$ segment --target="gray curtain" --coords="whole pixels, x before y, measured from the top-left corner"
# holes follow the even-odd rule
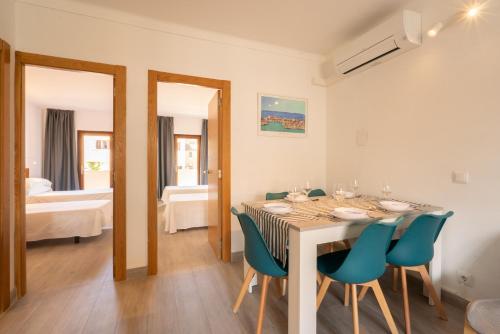
[[[63,190],[80,190],[77,166],[74,117],[74,111],[70,110],[65,110],[47,109],[44,143],[43,162],[43,177],[51,181],[53,185],[54,190],[58,191]]]
[[[173,117],[157,116],[158,140],[158,166],[157,190],[158,198],[161,198],[164,187],[168,185],[176,185],[176,174],[174,156],[174,121]]]
[[[200,185],[208,185],[208,176],[206,172],[208,168],[208,120],[203,118],[202,123],[201,143],[200,152],[200,179],[199,181]]]

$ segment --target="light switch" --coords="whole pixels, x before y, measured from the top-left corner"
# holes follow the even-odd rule
[[[469,182],[469,172],[463,171],[453,171],[452,175],[452,179],[453,183],[462,184],[468,184]]]

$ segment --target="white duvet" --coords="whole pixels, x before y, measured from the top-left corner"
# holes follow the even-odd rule
[[[50,239],[65,238],[77,236],[85,237],[101,235],[103,228],[108,228],[112,226],[112,202],[109,200],[90,200],[88,201],[54,202],[44,203],[34,203],[26,205],[26,241],[32,241]]]

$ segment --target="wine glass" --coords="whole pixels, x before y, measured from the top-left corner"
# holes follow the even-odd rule
[[[392,192],[390,185],[386,183],[386,184],[383,185],[382,189],[382,193],[385,199],[388,199]]]
[[[303,189],[306,195],[310,195],[309,194],[312,189],[310,185],[310,182],[308,181],[306,181],[305,186],[304,185]]]
[[[355,198],[358,194],[359,188],[359,183],[358,179],[355,178],[352,183],[352,188]]]
[[[344,200],[345,190],[344,186],[342,183],[338,183],[335,189],[335,199],[338,201],[342,201]]]

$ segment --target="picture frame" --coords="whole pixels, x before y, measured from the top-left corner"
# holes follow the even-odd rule
[[[296,98],[270,94],[258,93],[258,131],[259,135],[285,137],[305,137],[307,134],[308,118],[308,103],[307,99],[301,98]]]

